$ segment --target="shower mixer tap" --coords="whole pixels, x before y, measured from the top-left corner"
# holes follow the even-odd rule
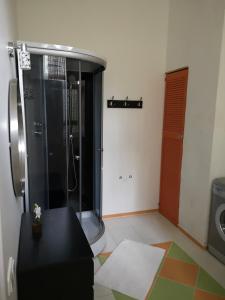
[[[42,135],[42,131],[32,131],[33,134],[39,136],[41,136]]]
[[[34,126],[38,127],[42,127],[42,123],[38,122],[33,122]]]

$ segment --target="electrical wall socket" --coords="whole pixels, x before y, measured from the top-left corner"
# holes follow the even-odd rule
[[[118,177],[120,181],[121,180],[123,179],[123,181],[127,181],[127,179],[132,179],[133,177],[133,175],[131,174],[127,175],[125,175],[123,176],[121,175]]]
[[[7,278],[7,284],[8,296],[11,296],[12,292],[13,294],[15,279],[15,259],[14,261],[13,257],[9,257],[8,263]]]

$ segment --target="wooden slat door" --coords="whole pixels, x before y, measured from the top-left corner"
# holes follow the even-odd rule
[[[161,169],[160,196],[159,211],[167,218],[176,225],[178,224],[179,210],[180,181],[181,173],[184,126],[186,102],[187,86],[188,74],[188,68],[172,72],[166,74],[165,83],[166,83],[165,90],[164,119],[163,129],[162,146]]]

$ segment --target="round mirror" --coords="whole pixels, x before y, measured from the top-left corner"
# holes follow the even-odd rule
[[[18,90],[18,79],[14,79],[10,81],[9,88],[9,137],[10,147],[11,167],[12,179],[15,196],[18,197],[22,196],[24,192],[25,176],[25,152],[24,131],[23,122],[21,101]]]

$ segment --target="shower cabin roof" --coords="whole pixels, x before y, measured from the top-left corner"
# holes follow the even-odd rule
[[[22,46],[21,45],[25,44],[27,49],[30,53],[36,54],[49,55],[63,56],[65,57],[78,59],[80,60],[92,62],[98,64],[104,68],[105,70],[107,64],[105,59],[100,57],[96,55],[96,53],[90,51],[77,48],[70,46],[59,45],[55,44],[41,43],[37,43],[25,41],[18,41],[10,43],[9,42],[9,47],[19,48]]]

